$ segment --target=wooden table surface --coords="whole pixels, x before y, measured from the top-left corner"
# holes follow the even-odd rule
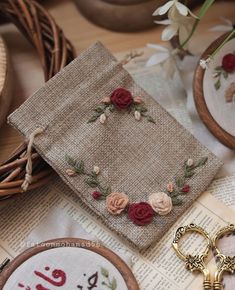
[[[63,28],[65,34],[72,42],[78,54],[97,40],[101,41],[114,53],[126,50],[130,50],[144,46],[148,43],[160,43],[162,27],[156,27],[147,31],[132,33],[119,33],[110,31],[96,26],[89,22],[80,14],[72,0],[53,0],[44,2],[44,6],[46,6],[54,17],[59,25]],[[8,24],[0,27],[0,33],[4,38],[9,49],[11,61],[11,75],[13,79],[12,83],[14,92],[13,101],[10,109],[10,113],[16,108],[29,96],[43,84],[43,79],[42,70],[36,54],[33,49],[19,33],[13,25]],[[235,3],[222,1],[213,5],[201,23],[191,46],[196,51],[202,51],[207,47],[209,43],[219,35],[208,31],[208,28],[220,22],[220,15],[230,19],[235,23]],[[16,146],[21,142],[22,138],[16,131],[5,124],[0,131],[0,161],[5,159]]]

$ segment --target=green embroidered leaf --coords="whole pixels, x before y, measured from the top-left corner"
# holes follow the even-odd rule
[[[219,78],[216,83],[214,85],[215,89],[218,90],[219,90],[220,86],[221,88],[221,82]]]
[[[185,181],[184,178],[178,177],[177,177],[175,181],[178,188],[180,188],[184,185]]]
[[[68,164],[69,165],[73,167],[76,165],[76,160],[71,157],[72,156],[66,155],[65,154],[65,159]]]
[[[109,276],[109,271],[103,267],[101,267],[101,273],[104,277],[108,278]]]
[[[114,112],[115,111],[115,107],[112,103],[111,106],[110,104],[108,108],[110,112]]]
[[[96,121],[100,116],[101,115],[95,114],[97,115],[93,115],[87,122],[87,123],[91,123]]]
[[[183,204],[183,201],[180,199],[176,197],[173,197],[172,199],[172,203],[174,206],[178,206]]]
[[[202,158],[197,162],[195,166],[197,167],[201,167],[201,166],[205,165],[208,160],[208,157],[204,157]]]
[[[228,73],[225,71],[223,71],[223,76],[226,80],[228,77]]]
[[[179,193],[179,192],[175,190],[171,193],[168,193],[168,195],[172,198],[177,197]]]
[[[152,123],[156,124],[156,122],[151,116],[147,115],[147,121]]]
[[[112,191],[111,187],[109,186],[107,186],[104,191],[105,195],[109,195]]]
[[[186,171],[184,177],[187,178],[191,178],[195,173],[196,172],[190,171]]]
[[[117,280],[113,277],[111,284],[111,288],[112,290],[116,290],[117,288]]]
[[[98,186],[99,184],[99,182],[95,179],[91,177],[87,178],[85,181],[90,187],[94,188]]]
[[[103,113],[104,111],[104,109],[100,107],[97,107],[97,108],[93,110],[98,113]]]

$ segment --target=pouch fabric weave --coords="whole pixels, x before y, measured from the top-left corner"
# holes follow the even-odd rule
[[[98,42],[84,52],[76,59],[48,82],[14,112],[9,117],[9,122],[27,137],[38,127],[43,128],[44,132],[36,137],[34,143],[35,148],[79,197],[81,202],[85,204],[112,230],[140,249],[144,248],[159,240],[179,217],[191,206],[193,202],[208,186],[222,164],[216,157],[203,146],[150,96],[134,82],[132,78],[122,66],[102,44]],[[197,160],[204,156],[208,156],[208,161],[204,166],[197,169],[195,174],[189,181],[191,192],[183,196],[183,204],[179,206],[174,206],[170,214],[163,216],[156,215],[152,223],[143,227],[133,224],[126,213],[114,217],[107,210],[105,201],[95,201],[91,195],[92,189],[84,183],[82,176],[69,177],[66,173],[68,166],[65,160],[65,154],[84,161],[86,168],[92,169],[96,165],[101,169],[101,179],[111,186],[113,191],[127,193],[131,202],[147,201],[150,194],[163,191],[167,183],[175,180],[175,176],[182,174],[184,161],[190,158]],[[121,86],[136,96],[141,96],[145,103],[150,115],[155,119],[156,124],[150,123],[145,120],[136,121],[130,113],[115,110],[108,119],[107,124],[103,125],[98,121],[91,123],[87,123],[92,114],[92,110],[97,106],[104,97],[110,96],[113,91]]]

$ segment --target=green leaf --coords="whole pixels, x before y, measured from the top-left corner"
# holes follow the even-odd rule
[[[105,108],[100,106],[96,108],[95,107],[94,111],[100,114],[102,114],[104,112]]]
[[[191,178],[195,173],[196,172],[190,171],[186,171],[184,175],[185,178]]]
[[[108,278],[109,276],[109,271],[103,267],[101,267],[101,273],[104,277]]]
[[[113,277],[111,284],[111,288],[112,290],[116,290],[117,288],[117,280]]]
[[[208,160],[208,157],[204,157],[202,158],[196,163],[195,167],[200,167],[204,165],[205,165]]]
[[[96,121],[99,117],[101,115],[95,114],[97,115],[93,115],[87,122],[87,123],[91,123]]]
[[[219,78],[214,85],[215,89],[218,90],[219,90],[220,86],[221,88],[221,82]]]
[[[112,191],[111,187],[109,186],[108,185],[105,189],[105,195],[109,195]]]
[[[110,112],[114,112],[115,111],[115,107],[112,103],[111,106],[110,104],[108,108]]]
[[[228,77],[228,73],[225,71],[223,71],[223,76],[226,80]]]
[[[84,169],[85,167],[84,162],[82,159],[79,164],[79,168],[81,173],[84,173]]]
[[[94,188],[98,186],[99,184],[99,183],[96,179],[92,178],[88,178],[84,181],[91,187]]]
[[[172,199],[172,203],[174,206],[178,206],[183,204],[183,201],[180,199],[176,197],[173,197]]]
[[[184,178],[178,177],[177,177],[175,181],[178,188],[182,188],[182,186],[183,186],[185,182]]]
[[[156,122],[152,117],[148,115],[149,116],[145,116],[147,117],[147,121],[152,123],[156,124]]]
[[[66,155],[65,154],[65,159],[68,164],[69,165],[73,167],[76,166],[76,160],[71,157],[72,156]]]

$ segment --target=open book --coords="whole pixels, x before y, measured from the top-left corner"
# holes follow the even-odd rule
[[[83,207],[79,204],[77,196],[56,176],[49,185],[25,194],[13,201],[9,201],[9,205],[1,209],[0,216],[0,262],[7,258],[12,258],[21,253],[25,246],[25,241],[29,234],[34,229],[46,218],[47,214],[56,208],[60,208],[63,212],[79,223],[86,231],[96,237],[108,247],[114,250],[121,249],[132,254],[134,263],[133,271],[137,279],[142,290],[182,290],[187,289],[194,290],[198,290],[202,284],[202,276],[190,273],[184,267],[184,263],[176,257],[175,253],[171,245],[175,231],[179,226],[186,225],[192,222],[204,227],[212,235],[221,227],[235,221],[235,212],[213,197],[210,193],[218,195],[219,198],[224,199],[227,204],[235,206],[235,198],[234,194],[235,190],[234,177],[231,177],[220,180],[214,181],[208,192],[203,194],[192,206],[174,225],[165,235],[160,242],[141,252],[139,252],[127,245],[98,221],[87,208]],[[164,106],[171,113],[185,126],[190,130],[190,120],[187,114],[183,92],[179,77],[177,74],[171,84],[163,82],[161,77],[161,69],[157,67],[146,69],[143,65],[146,61],[147,54],[135,59],[127,66],[135,79],[140,85],[148,83],[147,90],[154,96],[158,91],[158,97],[163,91],[166,98],[159,101]],[[192,253],[195,251],[200,252],[205,245],[200,240],[192,236],[181,245]],[[212,257],[210,257],[212,268],[214,264]],[[175,95],[178,91],[179,98]],[[61,219],[58,223],[64,223]]]

